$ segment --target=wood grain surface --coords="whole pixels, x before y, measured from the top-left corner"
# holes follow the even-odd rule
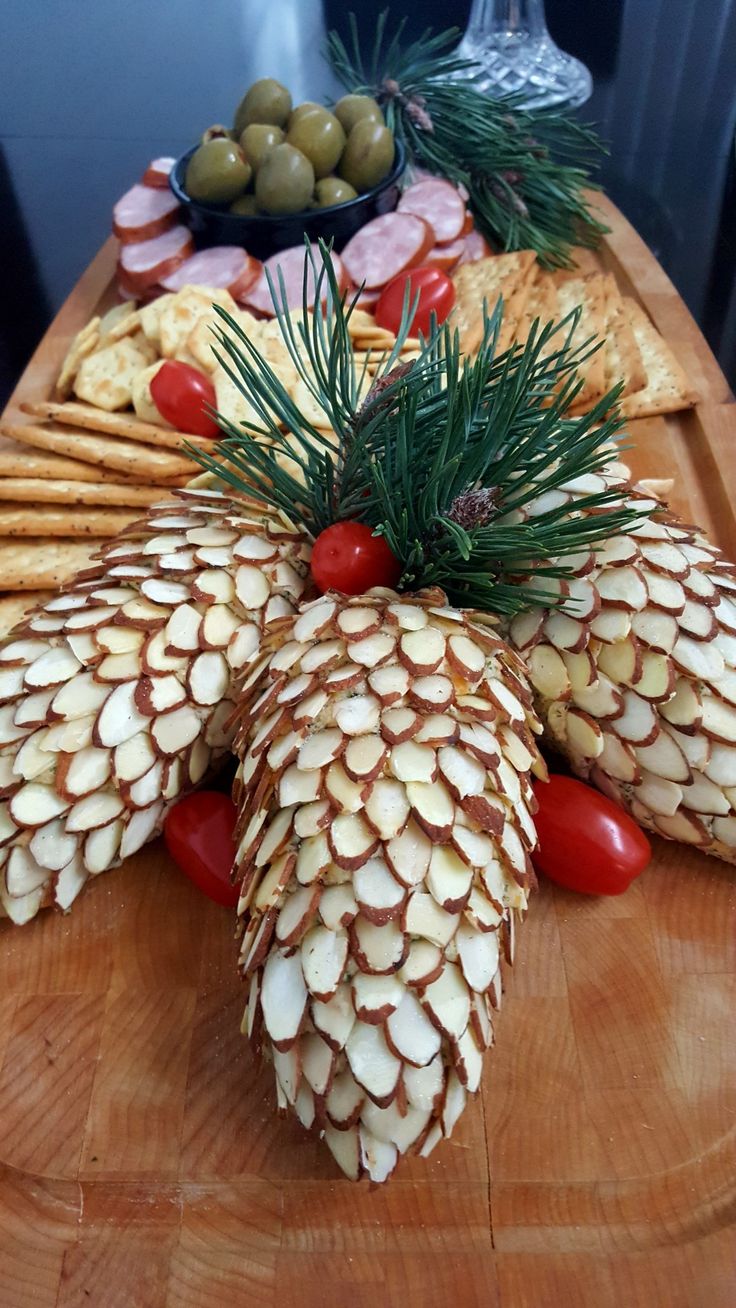
[[[731,1308],[736,1301],[736,882],[727,865],[655,839],[653,865],[621,899],[589,900],[547,885],[538,891],[525,924],[482,1088],[453,1137],[426,1162],[410,1159],[385,1188],[342,1181],[325,1147],[276,1113],[270,1071],[257,1068],[239,1031],[243,994],[236,975],[232,915],[207,901],[178,874],[158,842],[88,888],[68,917],[45,913],[24,928],[0,927],[0,1308],[272,1308],[445,1308]],[[629,459],[639,476],[676,476],[673,504],[736,556],[736,406],[702,336],[651,254],[609,202],[598,200],[612,229],[600,259],[642,301],[701,391],[702,403],[691,413],[634,422]],[[11,403],[46,397],[69,338],[109,293],[115,248],[108,242],[77,287],[36,353]]]

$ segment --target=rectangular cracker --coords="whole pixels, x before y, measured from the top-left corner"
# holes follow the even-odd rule
[[[558,303],[558,318],[563,319],[579,305],[583,311],[570,341],[571,350],[579,347],[592,337],[602,341],[605,331],[604,306],[604,276],[598,272],[578,278],[554,276]],[[575,406],[576,412],[590,407],[605,393],[605,366],[603,349],[600,348],[580,365],[579,372],[584,379],[584,386],[577,396]],[[568,328],[558,336],[560,347],[564,342]]]
[[[36,536],[40,533],[48,537],[113,537],[142,516],[140,510],[106,506],[90,507],[84,506],[80,507],[55,504],[30,505],[10,503],[0,500],[0,537]]]
[[[169,428],[145,421],[130,413],[111,413],[93,406],[70,401],[62,404],[50,401],[21,405],[22,411],[36,417],[53,419],[65,425],[168,449],[180,449],[186,441],[209,449],[212,442],[205,437],[174,431]],[[157,367],[160,361],[152,366]],[[140,371],[148,371],[148,367]]]
[[[138,482],[150,481],[160,485],[172,480],[193,475],[195,466],[192,461],[170,451],[154,449],[150,446],[105,435],[94,434],[73,429],[38,425],[5,423],[0,425],[2,432],[18,442],[64,455],[78,458],[87,463],[133,475]]]
[[[452,277],[456,294],[455,304],[447,321],[451,330],[459,332],[461,350],[469,354],[476,352],[482,340],[484,327],[484,302],[488,316],[492,314],[499,297],[503,296],[504,303],[507,307],[515,292],[532,276],[536,258],[535,251],[518,251],[511,253],[497,255],[462,265]]]
[[[0,594],[0,639],[4,638],[21,620],[29,611],[46,602],[53,594],[53,590],[38,590],[14,593]]]
[[[100,546],[99,539],[50,539],[43,536],[19,540],[0,540],[0,574],[6,591],[34,591],[40,588],[56,588],[73,579],[76,574],[87,567]]]
[[[539,319],[540,329],[547,323],[556,321],[559,317],[557,295],[555,284],[550,275],[540,269],[530,285],[523,312],[517,325],[516,340],[521,343],[526,343],[534,321]],[[545,351],[546,356],[559,347],[559,338],[556,334],[551,339]]]
[[[120,485],[104,482],[84,482],[61,479],[47,479],[31,477],[0,477],[0,497],[6,502],[27,502],[31,504],[104,505],[121,507],[132,506],[145,506],[159,502],[166,493],[156,486]]]
[[[645,386],[635,393],[625,396],[621,404],[622,413],[628,417],[652,416],[676,411],[690,407],[698,401],[699,396],[691,386],[683,368],[642,307],[635,300],[624,297],[624,308],[638,346],[647,377]]]
[[[61,479],[73,482],[104,482],[116,485],[139,485],[144,479],[101,468],[96,468],[83,461],[35,449],[22,444],[0,448],[0,478],[11,477],[42,479]]]

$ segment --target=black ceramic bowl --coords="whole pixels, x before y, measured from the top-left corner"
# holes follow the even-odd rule
[[[311,240],[321,239],[334,241],[334,247],[338,252],[357,231],[371,219],[394,209],[399,197],[399,182],[405,166],[405,151],[397,140],[392,170],[379,185],[352,200],[339,205],[288,215],[245,216],[231,213],[224,207],[200,202],[190,198],[183,187],[188,162],[197,147],[193,147],[178,160],[170,175],[170,187],[184,209],[184,220],[192,232],[197,248],[224,245],[241,246],[256,258],[263,259],[286,248],[302,244],[306,235]]]

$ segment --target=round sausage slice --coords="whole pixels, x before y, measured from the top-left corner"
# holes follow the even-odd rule
[[[434,231],[421,217],[408,213],[391,212],[371,220],[354,235],[342,251],[342,258],[351,281],[358,286],[362,284],[369,290],[384,286],[401,272],[419,264],[435,243]]]
[[[434,246],[425,257],[424,262],[428,265],[449,272],[460,260],[465,251],[465,237],[460,237],[456,241]]]
[[[215,246],[197,252],[187,259],[172,273],[161,280],[164,289],[175,292],[188,284],[228,290],[235,300],[244,295],[258,278],[262,270],[262,264],[238,246]]]
[[[144,241],[157,236],[174,226],[177,220],[179,205],[177,199],[170,191],[152,188],[146,185],[136,184],[118,200],[113,209],[113,231],[123,243],[130,243]]]
[[[288,309],[301,309],[303,302],[303,285],[306,251],[306,246],[298,245],[284,250],[270,257],[263,266],[263,272],[241,299],[246,306],[268,316],[275,316],[275,310],[265,271],[270,273],[277,296],[281,298],[279,275],[280,270],[285,287]],[[348,281],[343,261],[340,256],[333,252],[331,258],[340,292],[344,289]],[[313,309],[315,298],[315,279],[310,266],[307,286],[308,308]],[[321,266],[318,249],[313,246],[312,250],[318,274]],[[326,296],[326,283],[322,282],[323,302]]]
[[[465,202],[456,187],[446,180],[434,178],[422,180],[408,187],[399,200],[398,211],[417,215],[430,224],[434,231],[436,243],[445,243],[456,240],[462,233],[466,218]]]
[[[146,186],[161,189],[168,189],[169,183],[169,176],[176,161],[174,157],[160,157],[151,161],[146,169],[142,178],[142,184]]]
[[[122,246],[119,259],[119,268],[124,275],[123,280],[127,290],[141,292],[173,273],[193,252],[193,241],[189,228],[177,226],[152,239]]]
[[[459,266],[468,262],[473,262],[493,255],[493,251],[484,236],[475,229],[463,237],[464,250],[458,262]]]

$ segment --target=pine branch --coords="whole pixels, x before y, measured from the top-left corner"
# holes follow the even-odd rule
[[[570,266],[572,245],[595,246],[607,229],[593,215],[582,188],[594,186],[589,171],[603,147],[593,130],[559,111],[522,109],[514,96],[492,99],[478,90],[478,66],[451,53],[462,35],[456,28],[434,35],[430,29],[402,51],[403,20],[390,38],[387,32],[388,9],[377,19],[375,43],[369,65],[363,61],[354,14],[350,14],[350,51],[334,30],[328,37],[327,55],[337,76],[349,90],[372,94],[382,105],[388,126],[407,148],[411,160],[466,187],[477,226],[495,246],[505,250],[533,248],[544,267]]]
[[[496,353],[504,306],[499,302],[485,321],[484,336],[475,359],[461,356],[458,336],[444,327],[420,343],[418,358],[402,365],[399,352],[415,307],[406,300],[400,337],[368,388],[365,370],[360,384],[349,327],[355,303],[341,298],[327,248],[320,244],[320,268],[307,245],[305,261],[327,302],[324,316],[306,310],[306,287],[301,321],[288,311],[285,288],[273,289],[279,324],[296,367],[334,427],[334,441],[306,420],[273,370],[224,310],[216,309],[228,330],[218,329],[221,363],[262,419],[260,424],[221,424],[226,434],[213,457],[197,448],[192,457],[231,485],[283,510],[314,535],[338,519],[363,521],[384,537],[402,565],[402,589],[439,584],[454,603],[507,614],[541,600],[539,587],[530,578],[571,576],[567,557],[630,527],[643,515],[624,504],[620,490],[603,489],[529,515],[526,508],[546,492],[606,467],[623,425],[615,406],[623,384],[608,393],[583,417],[568,416],[584,383],[577,370],[601,342],[571,346],[580,311],[558,323],[534,324],[525,345]]]

